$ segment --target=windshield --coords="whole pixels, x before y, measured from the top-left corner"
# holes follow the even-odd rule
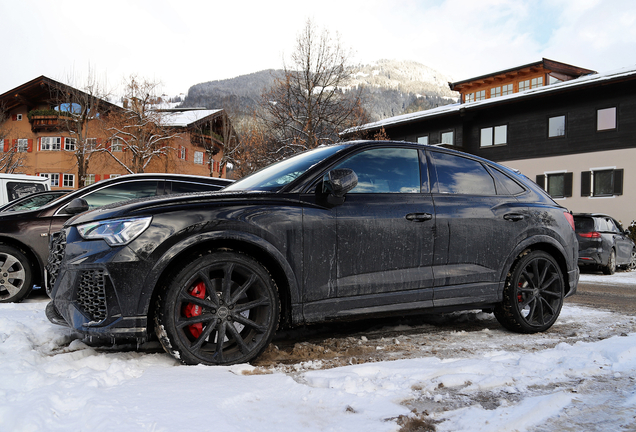
[[[335,153],[344,147],[343,145],[320,147],[315,149],[278,162],[260,170],[238,181],[223,189],[225,191],[236,190],[263,191],[270,191],[274,192],[279,190],[297,178],[308,170],[312,166]]]

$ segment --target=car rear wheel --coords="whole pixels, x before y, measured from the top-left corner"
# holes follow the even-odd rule
[[[563,303],[565,283],[560,267],[551,255],[542,251],[531,251],[517,261],[507,279],[502,302],[495,307],[495,317],[507,329],[521,333],[532,333],[544,331],[551,327],[559,316]]]
[[[614,249],[612,249],[610,253],[610,254],[607,265],[603,267],[603,273],[607,275],[612,275],[615,273],[616,269],[616,254]]]
[[[250,257],[235,252],[215,252],[198,258],[177,273],[157,300],[155,318],[155,328],[157,335],[165,350],[185,364],[229,365],[250,361],[259,355],[270,342],[278,326],[280,305],[276,286],[268,271],[259,263]]]
[[[24,299],[32,290],[32,274],[30,265],[25,255],[17,249],[10,246],[0,245],[0,302],[6,303],[11,302],[18,302]]]

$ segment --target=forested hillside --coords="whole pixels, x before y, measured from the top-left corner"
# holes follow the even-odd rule
[[[448,84],[449,78],[431,68],[415,62],[382,60],[372,64],[352,67],[350,88],[363,87],[364,104],[372,120],[378,120],[401,114],[430,108],[454,102],[458,94],[449,89]],[[270,87],[277,77],[282,76],[283,70],[265,70],[230,79],[206,82],[194,85],[190,88],[182,106],[195,107],[205,107],[209,109],[230,108],[235,112],[249,114],[257,105],[262,93]]]

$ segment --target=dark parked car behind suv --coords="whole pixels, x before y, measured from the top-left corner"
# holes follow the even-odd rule
[[[42,286],[45,281],[44,269],[47,262],[49,247],[49,236],[61,229],[65,221],[78,212],[125,200],[152,196],[201,191],[216,191],[232,183],[231,180],[198,176],[171,174],[132,174],[101,181],[66,195],[34,210],[16,211],[0,213],[0,302],[16,302],[22,300],[31,292],[33,285]],[[79,197],[86,202],[78,202]]]
[[[623,229],[620,223],[608,215],[598,213],[590,214],[585,212],[580,214],[574,214],[575,228],[579,246],[579,266],[584,267],[600,268],[604,273],[610,275],[615,273],[617,267],[631,270],[636,269],[636,246],[629,236],[629,232]]]
[[[52,322],[69,326],[93,340],[159,339],[166,351],[187,364],[232,364],[252,360],[267,346],[277,327],[385,315],[480,308],[492,312],[504,327],[522,333],[545,331],[557,320],[565,297],[574,293],[578,282],[577,246],[572,215],[526,177],[495,163],[455,151],[413,143],[373,141],[324,146],[272,165],[214,194],[158,198],[85,213],[68,221],[52,252],[55,283],[46,314]]]

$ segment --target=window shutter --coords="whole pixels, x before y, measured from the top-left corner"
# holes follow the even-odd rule
[[[5,139],[3,149],[5,153],[9,151],[10,144],[10,140],[9,139]]]
[[[185,159],[187,162],[188,158],[188,150],[186,147],[185,152]]]
[[[37,140],[37,150],[40,151],[41,151],[41,141],[42,137],[38,137]]]
[[[101,181],[100,180],[100,175],[96,174],[95,177],[95,182]]]
[[[104,181],[105,180],[106,180],[110,178],[110,175],[106,174],[103,176]]]
[[[614,177],[614,192],[613,190],[614,195],[622,195],[623,193],[623,169],[617,169],[613,171]]]
[[[535,180],[536,184],[540,186],[541,188],[545,190],[545,175],[537,175]]]
[[[12,148],[10,149],[14,152],[18,151],[17,150],[18,139],[13,139],[12,144]]]
[[[101,138],[97,138],[96,141],[97,147],[100,147],[102,143],[102,139]]]
[[[12,117],[12,121],[17,121],[17,114],[13,114]]]
[[[583,197],[592,195],[591,194],[591,171],[581,172],[581,196]]]
[[[568,172],[564,174],[564,197],[572,197],[573,181],[573,174],[572,172]]]
[[[27,152],[29,152],[29,153],[33,151],[33,139],[28,139]]]

